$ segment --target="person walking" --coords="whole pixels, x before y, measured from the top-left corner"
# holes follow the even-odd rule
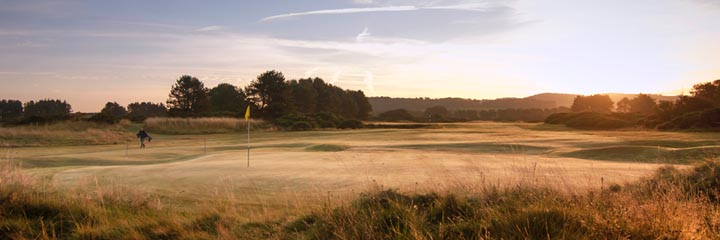
[[[141,149],[145,148],[145,143],[144,145],[145,139],[148,139],[148,142],[151,141],[152,138],[150,137],[144,129],[145,128],[141,128],[141,129],[136,135],[140,140],[140,147]]]

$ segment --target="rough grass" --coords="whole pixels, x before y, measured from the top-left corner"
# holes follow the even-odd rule
[[[717,239],[720,235],[720,219],[718,201],[720,165],[716,162],[708,162],[686,171],[667,166],[653,175],[638,182],[622,186],[616,184],[583,194],[569,195],[540,187],[526,187],[520,186],[509,188],[488,187],[476,192],[426,193],[403,193],[397,190],[384,190],[361,195],[357,200],[348,205],[316,211],[287,224],[284,231],[295,238],[308,239]]]
[[[557,170],[551,168],[576,164],[575,159],[562,159],[555,165],[542,165],[556,159],[540,157],[563,151],[621,145],[690,149],[715,144],[716,135],[656,132],[526,131],[514,124],[448,125],[441,130],[376,130],[290,132],[258,131],[253,140],[253,166],[245,168],[245,137],[240,133],[206,136],[157,136],[148,149],[131,151],[128,159],[124,146],[17,148],[7,150],[18,154],[18,162],[65,167],[24,170],[12,164],[0,171],[0,239],[369,239],[718,239],[720,216],[717,194],[718,168],[701,164],[697,169],[683,170],[669,167],[644,180],[626,185],[607,184],[613,174],[634,177],[649,170],[624,172],[619,168],[605,169],[597,165],[621,163],[600,162]],[[208,142],[208,156],[197,161],[138,166],[92,167],[73,170],[74,163],[97,165],[139,165],[168,158],[205,154],[204,141]],[[303,152],[305,148],[317,144],[341,142],[353,148],[334,154]],[[389,185],[409,179],[413,181],[425,174],[400,176],[408,170],[396,167],[398,162],[414,169],[423,168],[435,179],[400,185]],[[378,180],[379,188],[372,190],[345,189],[342,196],[337,186],[351,186],[357,182],[347,176]],[[516,156],[496,153],[529,154],[521,146],[538,146],[556,151],[528,157],[536,160],[522,161]],[[585,174],[609,171],[605,185],[587,183],[582,188],[572,183],[585,181]],[[418,145],[412,151],[387,149],[396,144]],[[523,179],[485,180],[498,173]],[[318,189],[322,196],[308,201],[307,189]],[[494,146],[478,145],[471,141],[495,142]],[[69,169],[82,174],[54,174]],[[446,151],[436,152],[436,145],[447,145]],[[523,163],[538,161],[538,170]],[[467,159],[443,161],[461,154]],[[564,171],[575,174],[564,180],[553,181],[564,177]],[[499,165],[512,160],[510,170]],[[628,168],[651,164],[621,164]]]
[[[145,129],[151,133],[170,134],[204,134],[223,133],[245,131],[247,130],[247,124],[245,120],[240,118],[212,117],[208,117],[204,118],[149,118],[145,120]],[[272,128],[272,125],[261,120],[250,119],[250,126],[251,130],[264,129]]]
[[[200,204],[188,209],[171,204],[172,200],[124,187],[95,185],[90,190],[68,191],[57,189],[49,182],[27,175],[15,162],[6,159],[0,162],[0,238],[5,239],[266,239],[612,239],[716,239],[720,234],[720,209],[718,203],[720,188],[720,163],[705,162],[685,171],[666,166],[653,175],[637,182],[622,186],[614,185],[579,194],[568,194],[542,187],[517,186],[506,188],[489,186],[476,190],[418,193],[378,189],[362,193],[353,201],[339,205],[328,203],[321,207],[305,209],[306,214],[291,218],[262,216],[251,216],[234,202],[220,196],[206,204]]]
[[[9,127],[0,127],[0,146],[11,147],[29,147],[52,146],[95,145],[110,144],[117,144],[136,139],[135,138],[132,125],[127,121],[123,121],[118,124],[111,125],[107,124],[84,121],[65,121],[55,123],[39,125],[28,125]]]

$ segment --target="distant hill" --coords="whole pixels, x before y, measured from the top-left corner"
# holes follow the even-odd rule
[[[450,110],[478,110],[501,109],[548,109],[560,107],[570,107],[574,99],[578,94],[550,93],[543,93],[523,98],[509,98],[487,99],[477,100],[479,99],[451,98],[440,98],[436,99],[428,98],[402,98],[380,97],[369,97],[368,99],[373,108],[373,113],[377,114],[391,110],[402,108],[411,111],[423,111],[427,108],[435,106],[442,106]],[[638,94],[623,94],[612,93],[608,94],[615,103],[624,97],[633,98]],[[651,95],[654,99],[674,101],[676,96]]]

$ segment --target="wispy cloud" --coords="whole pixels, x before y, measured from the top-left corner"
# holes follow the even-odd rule
[[[365,40],[364,39],[371,35],[369,32],[367,27],[365,27],[363,31],[356,36],[356,40],[357,42],[361,42]]]
[[[493,6],[491,4],[483,3],[468,3],[466,4],[449,5],[441,6],[433,6],[423,7],[420,9],[426,9],[445,10],[454,10],[475,11],[483,11]]]
[[[196,29],[195,31],[203,32],[210,31],[215,31],[223,29],[223,27],[221,26],[215,25],[211,25],[213,26],[207,26]]]
[[[451,10],[474,11],[483,11],[493,6],[489,4],[483,3],[469,3],[467,4],[443,5],[421,6],[408,5],[398,6],[373,7],[357,8],[352,8],[330,9],[291,13],[275,15],[263,18],[259,21],[264,22],[288,18],[315,15],[345,14],[376,12],[401,12],[406,11],[429,10]]]
[[[331,9],[300,12],[283,14],[266,17],[260,20],[262,22],[294,17],[314,15],[343,14],[357,13],[376,12],[388,12],[407,11],[411,11],[418,10],[418,8],[414,6],[392,6],[388,7],[381,7],[359,8],[353,8]]]

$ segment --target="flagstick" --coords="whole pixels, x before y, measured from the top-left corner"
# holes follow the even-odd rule
[[[247,141],[248,139],[247,148],[247,166],[249,169],[250,163],[250,124],[249,120],[250,119],[246,120],[247,124]]]

